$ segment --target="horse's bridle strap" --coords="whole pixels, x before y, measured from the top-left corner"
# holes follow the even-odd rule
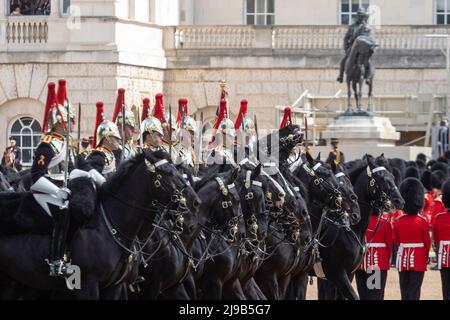
[[[169,160],[163,159],[159,161],[158,161],[153,165],[157,168],[169,162],[167,161]]]

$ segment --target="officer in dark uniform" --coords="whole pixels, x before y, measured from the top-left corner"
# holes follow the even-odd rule
[[[57,198],[61,203],[59,207],[55,205],[50,206],[43,200],[39,201],[39,196],[35,196],[36,201],[53,217],[54,225],[50,247],[50,256],[47,261],[50,268],[50,276],[65,276],[71,273],[68,267],[65,255],[65,245],[69,222],[69,217],[68,202],[70,195],[70,190],[63,188],[59,188],[62,184],[64,178],[64,174],[66,157],[66,150],[70,147],[66,137],[68,125],[72,129],[75,123],[75,117],[69,106],[69,114],[67,111],[67,105],[66,84],[65,80],[59,80],[58,95],[55,94],[55,84],[52,82],[48,84],[48,92],[43,125],[43,131],[47,132],[41,139],[40,143],[35,151],[33,163],[31,169],[31,177],[33,184],[30,189],[33,191],[38,191],[52,185],[57,192],[53,196]],[[70,171],[74,168],[73,163],[69,157],[69,162],[68,166]]]
[[[345,157],[343,152],[338,149],[339,140],[335,138],[332,138],[331,140],[332,150],[329,154],[327,159],[326,162],[326,163],[330,164],[334,161],[336,165],[338,165],[345,162]]]

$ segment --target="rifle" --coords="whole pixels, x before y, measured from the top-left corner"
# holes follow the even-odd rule
[[[169,104],[169,154],[171,158],[172,156],[172,120],[172,113],[171,104]]]
[[[260,158],[259,157],[259,137],[257,123],[257,118],[255,113],[254,115],[254,122],[256,137],[257,141],[256,142],[256,148],[257,146],[256,151],[257,153],[256,156],[259,163]]]

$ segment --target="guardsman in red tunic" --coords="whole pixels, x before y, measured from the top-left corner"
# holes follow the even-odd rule
[[[400,186],[400,193],[405,201],[405,205],[403,209],[404,214],[397,218],[394,224],[394,240],[398,247],[396,266],[399,272],[401,295],[402,300],[420,300],[420,293],[425,271],[427,270],[428,255],[431,245],[431,241],[429,231],[429,225],[427,219],[420,214],[423,210],[424,205],[423,186],[421,182],[415,178],[409,178],[404,180]]]
[[[443,296],[443,300],[450,300],[450,180],[447,180],[442,187],[442,201],[446,208],[443,212],[437,213],[434,218],[433,236],[438,253],[438,269],[440,270]]]
[[[447,177],[446,173],[440,170],[432,171],[431,178],[431,182],[432,190],[434,197],[433,203],[430,210],[428,219],[431,226],[435,225],[434,224],[434,219],[436,214],[447,210],[442,202],[441,192],[441,188]]]
[[[359,270],[355,272],[358,293],[361,300],[383,300],[387,277],[387,273],[390,268],[390,258],[392,251],[393,238],[392,227],[389,220],[389,216],[386,212],[378,220],[378,215],[374,209],[374,213],[371,217],[366,233],[367,249],[365,253],[364,258]],[[375,270],[380,270],[380,288],[368,288],[368,279],[373,275]]]
[[[431,174],[432,174],[430,170],[425,170],[421,175],[421,179],[420,179],[424,187],[425,197],[424,211],[423,212],[424,216],[428,218],[429,220],[431,217],[431,212],[435,195],[433,191],[433,189],[431,185]]]

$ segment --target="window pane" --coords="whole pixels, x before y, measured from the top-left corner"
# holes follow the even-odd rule
[[[41,137],[36,135],[34,136],[33,137],[33,147],[37,147],[40,141],[40,139]]]
[[[247,24],[250,25],[254,25],[254,16],[252,15],[247,15]]]
[[[31,162],[31,150],[29,149],[21,149],[22,153],[22,161],[25,162]]]
[[[450,15],[447,15],[447,19],[445,23],[448,24],[450,24]]]
[[[450,10],[450,0],[447,0],[446,7],[446,12],[448,13]]]
[[[263,15],[258,15],[257,18],[257,23],[255,24],[260,25],[264,25],[265,23],[265,16]]]
[[[63,13],[68,13],[68,9],[70,5],[70,0],[63,0]]]
[[[267,13],[274,13],[274,0],[267,0]]]
[[[356,14],[352,14],[351,17],[351,23],[353,24],[356,20]]]
[[[342,0],[341,3],[341,12],[344,13],[349,12],[349,0]]]
[[[352,12],[355,12],[356,13],[359,7],[359,0],[352,0]]]
[[[265,13],[265,0],[257,0],[257,5],[256,7],[257,13]]]
[[[346,25],[350,24],[349,23],[349,16],[348,14],[345,14],[341,15],[341,24]]]
[[[445,24],[445,15],[441,14],[438,14],[437,17],[437,24]]]
[[[445,10],[445,1],[447,0],[437,0],[436,2],[437,12],[444,12]]]
[[[255,0],[247,0],[247,13],[254,13],[255,11]]]
[[[26,117],[22,118],[21,119],[21,120],[24,126],[30,126],[31,122],[32,122],[32,118]]]
[[[274,15],[268,15],[267,18],[267,25],[273,25],[274,23]]]
[[[18,119],[17,121],[15,121],[11,129],[11,133],[19,133],[21,129],[21,125]]]
[[[31,147],[31,138],[33,137],[29,136],[22,136],[22,147]]]
[[[41,132],[41,127],[38,121],[34,120],[35,121],[31,124],[33,125],[31,126],[34,132]]]

